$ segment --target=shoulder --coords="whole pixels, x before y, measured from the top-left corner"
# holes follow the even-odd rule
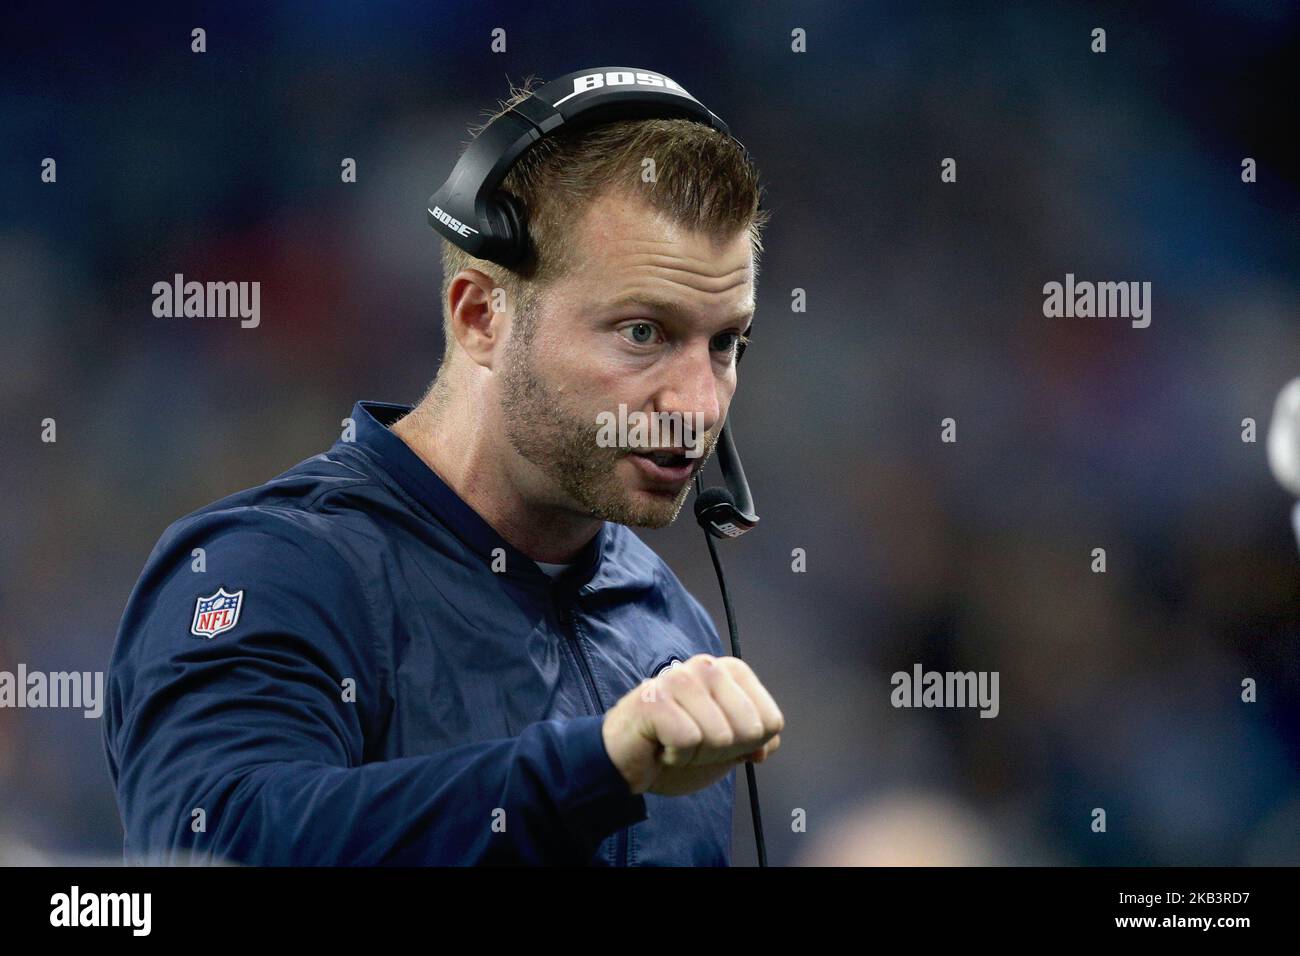
[[[628,527],[610,523],[613,554],[622,565],[630,568],[661,596],[668,614],[685,630],[702,632],[715,649],[713,653],[720,655],[726,654],[711,615],[691,591],[687,589],[668,563]]]
[[[228,555],[285,562],[287,567],[314,561],[335,566],[342,558],[331,542],[348,525],[365,520],[365,510],[351,501],[376,487],[373,477],[345,456],[328,453],[312,456],[263,484],[234,493],[197,509],[172,522],[164,531],[150,556],[146,570],[159,566],[169,567],[180,559],[203,561],[210,546]]]
[[[331,456],[317,455],[265,483],[208,504],[172,522],[157,541],[132,592],[123,620],[123,631],[160,628],[171,634],[207,636],[197,621],[204,601],[228,595],[244,621],[262,619],[269,623],[359,622],[366,608],[358,573],[336,543],[350,528],[366,521],[365,510],[345,503],[352,488],[372,485],[369,476]]]

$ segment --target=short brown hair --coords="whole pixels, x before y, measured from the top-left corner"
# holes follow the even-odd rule
[[[530,245],[526,258],[512,269],[474,257],[443,238],[442,242],[444,331],[447,339],[444,366],[453,349],[448,298],[451,281],[461,269],[474,268],[490,276],[505,292],[518,319],[526,323],[538,290],[568,273],[573,264],[572,231],[592,201],[611,188],[641,186],[643,160],[653,157],[656,181],[639,195],[676,223],[725,241],[747,226],[754,252],[755,282],[762,248],[761,232],[770,215],[760,207],[762,194],[758,171],[736,140],[699,122],[682,119],[638,119],[616,121],[547,136],[531,147],[510,169],[500,188],[521,200],[526,207]],[[487,122],[469,131],[476,136],[494,119],[532,95],[533,77],[520,87],[511,86],[511,96]]]

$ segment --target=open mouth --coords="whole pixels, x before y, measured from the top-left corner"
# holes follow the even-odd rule
[[[677,483],[690,478],[693,472],[696,459],[689,458],[682,452],[657,450],[645,452],[633,452],[628,456],[638,465],[642,472],[655,481]]]
[[[670,468],[680,467],[689,463],[689,459],[683,454],[672,452],[655,451],[646,453],[637,453],[650,460],[661,467]]]

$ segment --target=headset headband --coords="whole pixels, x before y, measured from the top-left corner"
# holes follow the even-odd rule
[[[498,191],[513,163],[541,138],[559,131],[623,119],[678,118],[700,122],[731,137],[728,125],[673,80],[657,72],[620,67],[603,67],[573,72],[550,82],[494,120],[468,145],[444,185],[430,197],[427,207],[429,223],[441,236],[473,256],[512,268],[528,254],[527,212],[517,198]]]

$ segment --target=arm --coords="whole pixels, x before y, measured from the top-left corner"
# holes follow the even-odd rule
[[[212,532],[207,526],[177,530],[166,536],[127,606],[110,670],[106,738],[132,861],[155,863],[224,861],[260,865],[363,864],[586,863],[606,835],[646,817],[644,798],[634,795],[604,749],[601,716],[536,722],[515,737],[460,746],[433,754],[366,763],[366,727],[375,726],[382,710],[378,649],[371,644],[364,595],[351,569],[334,550],[305,532],[273,526]],[[190,635],[195,600],[220,586],[245,592],[237,626],[209,639]],[[191,548],[205,547],[207,572],[191,571]],[[355,682],[354,700],[344,690],[347,677]]]

